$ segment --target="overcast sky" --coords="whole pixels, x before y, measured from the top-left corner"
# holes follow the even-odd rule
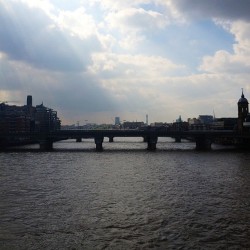
[[[64,124],[98,122],[113,123],[114,117],[119,116],[122,121],[145,121],[147,113],[151,122],[159,121],[171,122],[181,115],[184,120],[206,114],[211,115],[215,112],[216,117],[237,117],[237,102],[241,94],[241,88],[244,88],[245,97],[250,99],[250,0],[244,0],[85,0],[1,0],[0,8],[0,101],[15,101],[20,105],[25,104],[27,95],[33,95],[33,105],[43,104],[57,111]]]

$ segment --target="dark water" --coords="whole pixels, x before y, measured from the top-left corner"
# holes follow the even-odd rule
[[[216,148],[210,152],[195,152],[193,143],[174,143],[167,141],[160,141],[157,145],[158,151],[149,153],[146,149],[146,144],[142,143],[141,139],[124,142],[118,138],[114,143],[104,143],[104,152],[100,153],[94,151],[95,144],[90,140],[80,143],[72,141],[59,142],[55,144],[55,150],[51,152],[39,152],[33,149],[0,153],[0,249],[250,249],[250,153]]]

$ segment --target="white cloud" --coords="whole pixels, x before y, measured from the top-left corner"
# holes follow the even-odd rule
[[[233,47],[233,53],[230,53],[224,50],[217,51],[213,56],[204,56],[202,64],[199,69],[201,70],[212,73],[240,74],[250,74],[250,34],[249,30],[250,28],[250,24],[242,21],[235,21],[237,22],[232,22],[227,27],[231,33],[235,36],[235,43]]]
[[[95,30],[95,25],[90,16],[85,13],[83,9],[76,10],[75,12],[67,12],[59,11],[57,16],[51,13],[48,15],[40,8],[31,9],[25,4],[17,3],[15,4],[11,1],[8,6],[0,4],[0,21],[3,25],[0,26],[0,51],[13,60],[18,60],[27,62],[41,68],[46,68],[51,70],[80,71],[85,69],[86,65],[90,63],[90,56],[93,51],[99,51],[103,48]]]
[[[122,48],[129,49],[134,49],[138,45],[145,40],[147,35],[151,34],[164,29],[168,25],[168,21],[166,17],[162,14],[158,12],[152,11],[147,11],[141,8],[126,8],[115,12],[111,12],[106,16],[105,21],[107,26],[111,31],[115,30],[120,33],[122,37],[119,42],[119,44]]]
[[[108,78],[113,77],[118,77],[122,79],[126,79],[130,78],[134,80],[140,78],[145,79],[155,79],[166,76],[171,75],[179,74],[186,69],[184,65],[179,65],[175,64],[166,58],[158,56],[134,55],[125,54],[103,53],[97,53],[92,55],[93,64],[89,68],[90,71],[96,74],[100,74],[101,75]]]
[[[72,36],[77,36],[82,39],[85,39],[89,37],[97,34],[97,29],[95,21],[92,16],[86,13],[85,9],[82,7],[74,11],[60,11],[59,15],[55,19],[59,27],[69,32]]]
[[[125,0],[121,1],[113,0],[84,0],[83,2],[87,4],[93,5],[95,4],[99,5],[103,8],[108,10],[115,11],[135,6],[138,6],[142,4],[148,4],[156,1],[146,0]]]
[[[134,8],[126,8],[128,9],[119,10],[121,11],[111,13],[107,16],[106,20],[110,27],[112,28],[116,28],[120,30],[125,33],[126,32],[130,31],[130,30],[138,32],[147,30],[148,31],[157,29],[161,29],[165,28],[168,23],[168,21],[166,17],[160,13],[153,11],[147,11],[141,8],[138,9]]]
[[[236,43],[234,46],[234,50],[237,55],[250,56],[250,22],[237,21],[232,23],[230,31],[235,37]]]

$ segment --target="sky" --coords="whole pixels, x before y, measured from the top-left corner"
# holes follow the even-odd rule
[[[243,87],[246,98],[250,99],[250,0],[244,0],[94,0],[0,0],[0,102],[6,101],[10,104],[21,105],[25,104],[27,95],[33,95],[33,105],[43,104],[57,111],[62,124],[113,123],[116,116],[120,117],[121,121],[146,121],[146,113],[150,122],[172,122],[180,116],[185,120],[202,115],[214,115],[218,117],[237,117],[237,103]]]

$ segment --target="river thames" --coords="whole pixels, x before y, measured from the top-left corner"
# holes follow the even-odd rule
[[[176,143],[169,139],[161,139],[157,144],[157,150],[153,152],[146,150],[147,145],[140,139],[115,138],[113,143],[103,142],[104,152],[95,152],[94,140],[84,140],[81,144],[71,140],[54,143],[54,151],[41,153],[36,145],[28,146],[0,153],[0,249],[137,249],[250,249],[250,153],[237,151],[230,148],[214,147],[212,151],[206,152],[194,151],[195,144],[188,142]]]

